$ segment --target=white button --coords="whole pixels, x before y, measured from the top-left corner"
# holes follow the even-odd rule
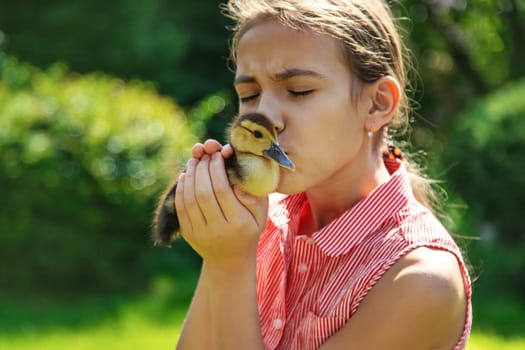
[[[306,242],[309,244],[314,244],[315,242],[315,240],[311,237],[310,237],[306,239]]]
[[[280,319],[278,318],[273,321],[273,325],[275,329],[281,329],[283,326],[283,321]]]
[[[304,263],[301,263],[300,265],[299,263],[298,270],[300,273],[304,273],[308,271],[308,265]]]

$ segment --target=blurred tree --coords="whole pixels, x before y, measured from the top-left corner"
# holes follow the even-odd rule
[[[421,146],[428,149],[434,146],[427,136],[434,132],[437,125],[447,134],[456,113],[465,108],[469,101],[497,89],[510,81],[518,79],[525,74],[525,66],[519,63],[525,54],[525,4],[519,0],[405,0],[402,7],[397,9],[399,14],[407,16],[410,20],[400,22],[408,30],[408,37],[413,56],[417,58],[416,66],[417,74],[412,78],[415,85],[414,97],[420,107],[418,113],[421,117],[416,126],[423,129],[413,140]]]
[[[64,65],[56,64],[42,71],[8,56],[0,56],[0,191],[3,204],[0,211],[0,274],[5,283],[0,292],[21,290],[61,292],[124,289],[129,291],[143,283],[150,272],[144,268],[144,257],[152,246],[149,239],[149,225],[156,198],[181,167],[196,139],[186,121],[182,110],[169,98],[159,96],[151,84],[137,81],[128,82],[98,73],[79,75],[68,72]]]
[[[455,213],[461,215],[457,232],[464,236],[479,237],[481,241],[473,241],[469,246],[469,254],[475,270],[473,276],[480,274],[482,278],[477,284],[477,293],[491,299],[496,291],[514,292],[519,298],[525,294],[525,224],[522,218],[525,207],[523,200],[525,196],[525,89],[525,78],[510,83],[478,100],[471,102],[463,112],[457,115],[455,123],[449,134],[441,136],[438,142],[447,148],[440,156],[440,165],[446,169],[447,185],[449,192],[459,196],[451,201],[456,204],[462,204],[464,209],[456,208]]]
[[[139,2],[129,0],[101,1],[76,1],[58,0],[47,2],[28,0],[11,1],[3,0],[0,6],[0,29],[5,35],[4,49],[10,54],[43,68],[57,61],[63,61],[73,70],[79,72],[103,71],[125,78],[137,78],[157,82],[161,93],[172,95],[183,105],[190,105],[206,95],[230,85],[231,75],[226,66],[228,32],[225,27],[227,21],[220,14],[217,0],[187,1],[154,0]]]
[[[500,241],[512,245],[525,245],[525,222],[521,220],[525,206],[523,202],[525,195],[525,119],[525,79],[511,83],[495,92],[469,105],[464,112],[458,115],[455,126],[442,142],[447,145],[447,151],[442,154],[442,164],[449,164],[448,178],[453,191],[460,194],[469,205],[472,218],[483,239]]]
[[[5,50],[23,60],[44,67],[58,60],[66,62],[74,71],[83,72],[102,70],[125,78],[135,77],[156,82],[161,92],[174,96],[179,103],[186,107],[192,106],[203,97],[224,89],[231,91],[232,74],[227,70],[228,40],[227,21],[219,12],[219,0],[202,0],[198,2],[187,0],[154,0],[138,3],[129,0],[103,1],[72,1],[57,0],[50,3],[33,0],[4,1],[0,15],[0,28],[5,34]],[[525,72],[521,59],[525,54],[525,5],[522,0],[401,0],[395,11],[403,19],[399,23],[406,28],[408,41],[415,57],[417,74],[412,77],[414,102],[418,108],[415,120],[414,141],[418,147],[431,149],[436,126],[446,131],[448,127],[442,128],[472,99],[498,88],[506,82],[521,77]]]
[[[222,138],[224,128],[235,111],[235,101],[231,89],[232,74],[227,70],[227,20],[220,15],[218,0],[202,0],[198,2],[188,0],[135,2],[130,0],[100,1],[74,1],[0,0],[0,41],[6,51],[43,68],[56,61],[63,61],[80,73],[103,71],[125,78],[135,77],[155,82],[161,91],[175,97],[189,112],[194,132],[205,132],[207,136]],[[459,162],[466,165],[464,171],[481,168],[484,172],[469,173],[476,181],[465,181],[466,175],[457,169],[450,173],[452,191],[457,191],[471,206],[471,214],[478,222],[485,217],[498,226],[498,218],[489,212],[490,204],[481,188],[485,188],[496,170],[517,164],[512,157],[502,157],[498,161],[508,161],[510,165],[499,165],[490,144],[496,142],[499,155],[510,152],[503,143],[519,148],[520,137],[513,130],[504,137],[494,132],[503,126],[490,119],[494,109],[485,108],[497,99],[500,106],[508,106],[512,115],[523,116],[518,107],[510,106],[507,83],[518,80],[525,75],[525,2],[520,0],[399,0],[394,8],[401,19],[416,65],[412,78],[415,111],[410,138],[415,147],[438,155],[441,170]],[[510,217],[517,217],[521,212],[520,199],[510,194],[501,207],[512,213],[502,214],[505,222],[497,228],[508,243],[519,240],[520,232],[511,227]],[[486,132],[482,146],[466,143],[478,129]],[[516,186],[516,178],[503,175],[498,191]],[[45,138],[37,137],[30,142],[37,149],[46,143]],[[498,112],[494,119],[515,120],[505,113]],[[473,153],[478,157],[476,165],[470,163]],[[478,110],[484,110],[480,119],[475,118]],[[492,127],[484,130],[481,119]],[[16,79],[9,84],[16,87]],[[27,73],[17,73],[21,78]]]

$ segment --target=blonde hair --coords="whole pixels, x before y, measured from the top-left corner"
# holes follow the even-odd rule
[[[399,107],[388,128],[389,134],[399,137],[408,131],[410,108],[407,94],[408,86],[407,69],[405,63],[408,58],[408,51],[404,45],[388,4],[382,0],[230,0],[222,7],[226,16],[234,20],[233,35],[231,46],[231,58],[235,63],[238,43],[246,31],[259,23],[270,20],[277,20],[288,27],[299,30],[310,30],[333,37],[341,43],[343,57],[349,68],[350,73],[358,79],[352,79],[352,97],[358,96],[363,84],[374,82],[384,76],[391,76],[398,80],[401,87]],[[430,185],[434,182],[421,175],[420,167],[407,156],[404,149],[405,156],[404,160],[408,170],[412,189],[417,200],[432,210],[438,210],[437,196]],[[381,138],[381,146],[385,146]]]

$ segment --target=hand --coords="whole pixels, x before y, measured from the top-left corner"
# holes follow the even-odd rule
[[[211,155],[216,152],[220,151],[222,156],[226,159],[233,155],[233,148],[228,144],[223,146],[217,141],[212,139],[208,139],[204,144],[196,143],[192,148],[192,156],[197,159],[202,159],[203,155],[207,154]]]
[[[222,147],[216,140],[209,140],[202,144],[196,144],[191,151],[194,158],[189,161],[185,174],[181,174],[178,183],[176,197],[176,207],[182,235],[194,250],[209,264],[226,264],[232,266],[254,260],[259,236],[266,224],[268,202],[267,198],[256,198],[230,186],[226,173],[223,157],[229,157],[234,152],[229,145]]]

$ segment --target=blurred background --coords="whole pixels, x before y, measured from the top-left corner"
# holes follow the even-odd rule
[[[160,192],[173,180],[188,157],[192,143],[211,137],[224,140],[224,129],[235,112],[237,101],[232,89],[233,74],[228,59],[228,23],[214,0],[74,1],[0,0],[0,349],[173,349],[197,278],[200,261],[184,242],[178,241],[170,250],[153,247],[149,237],[151,216]],[[415,61],[411,92],[414,110],[407,139],[412,143],[411,150],[443,188],[444,221],[469,258],[474,285],[474,325],[469,349],[525,349],[525,114],[525,0],[405,0],[394,6]]]

